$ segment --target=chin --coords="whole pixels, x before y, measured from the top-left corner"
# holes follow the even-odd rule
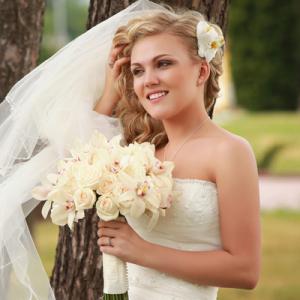
[[[176,107],[176,104],[172,104],[161,108],[157,107],[158,108],[157,110],[153,110],[152,113],[153,117],[155,117],[161,119],[171,119],[179,115],[182,110],[182,107],[179,103]]]
[[[148,112],[150,116],[154,119],[158,120],[162,120],[161,121],[172,117],[173,115],[174,114],[160,112],[156,113],[152,113]]]
[[[154,119],[158,120],[162,120],[174,117],[178,112],[177,110],[171,107],[168,108],[164,107],[148,107],[147,105],[143,105],[148,114]]]

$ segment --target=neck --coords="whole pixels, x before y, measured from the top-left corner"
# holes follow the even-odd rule
[[[205,110],[204,110],[190,112],[189,113],[185,112],[173,118],[163,120],[163,124],[169,140],[169,148],[172,148],[179,144],[190,134],[198,127],[196,126],[201,126],[194,135],[199,134],[208,123],[212,122],[209,117]],[[200,124],[204,122],[203,127]]]

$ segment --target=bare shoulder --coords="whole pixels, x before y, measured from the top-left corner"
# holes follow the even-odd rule
[[[240,136],[225,130],[222,130],[222,134],[220,136],[219,142],[217,143],[216,152],[216,156],[220,159],[231,157],[235,157],[235,155],[243,155],[251,157],[254,157],[254,152],[251,145],[248,140],[243,137]]]
[[[226,175],[230,174],[230,178],[236,178],[236,176],[241,176],[248,179],[249,176],[257,176],[257,166],[255,156],[251,144],[244,138],[226,130],[214,124],[208,131],[204,139],[199,139],[199,142],[196,147],[198,151],[197,152],[202,154],[198,156],[201,166],[207,165],[209,177],[216,182],[222,178],[223,182]],[[201,141],[207,141],[204,145]]]
[[[219,137],[215,149],[214,153],[215,159],[215,164],[218,168],[215,168],[215,175],[216,181],[228,181],[227,175],[231,176],[231,180],[237,180],[237,177],[250,180],[251,176],[253,181],[258,175],[257,164],[254,152],[252,147],[248,140],[240,136],[230,132],[221,128]]]

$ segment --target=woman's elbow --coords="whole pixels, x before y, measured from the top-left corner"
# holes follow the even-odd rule
[[[247,279],[245,281],[244,279],[244,284],[243,288],[249,290],[250,290],[254,289],[257,285],[259,280],[259,276],[257,275],[249,275]]]
[[[244,267],[242,272],[240,274],[239,282],[240,286],[239,288],[250,290],[254,289],[257,285],[259,280],[260,274],[260,269],[258,265],[257,264],[246,267]]]

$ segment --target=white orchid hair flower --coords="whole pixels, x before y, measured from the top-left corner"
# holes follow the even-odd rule
[[[210,24],[206,21],[199,21],[197,25],[197,29],[196,30],[197,34],[198,48],[198,55],[201,57],[205,58],[207,62],[209,62],[215,57],[216,53],[220,47],[221,48],[224,44],[224,39],[223,34],[221,30],[218,26],[211,24]]]

